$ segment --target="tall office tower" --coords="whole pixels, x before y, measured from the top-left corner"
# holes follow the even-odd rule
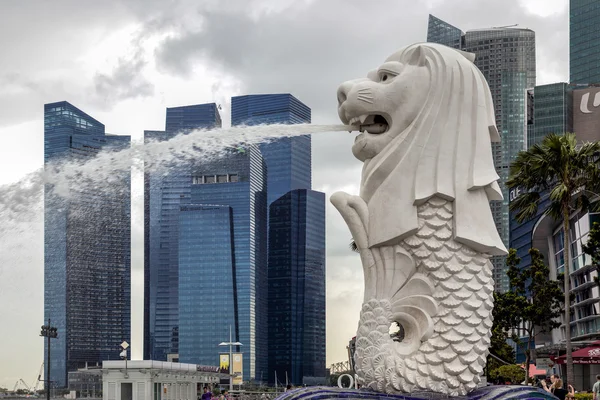
[[[561,134],[573,131],[573,91],[569,88],[567,83],[554,83],[550,84],[536,86],[533,91],[534,100],[533,115],[533,132],[527,137],[527,147],[540,143],[544,137],[551,133]]]
[[[259,146],[266,166],[267,174],[267,221],[271,221],[269,215],[271,211],[271,205],[290,192],[299,189],[311,189],[311,140],[309,135],[278,139]],[[309,108],[290,94],[263,94],[232,97],[232,125],[285,124],[310,123],[311,119],[311,112]],[[257,371],[257,378],[264,380],[272,380],[274,376],[270,366],[268,366],[267,348],[271,348],[273,344],[268,338],[265,330],[265,334],[261,336],[262,346],[265,350],[264,356],[261,360],[261,366]],[[292,253],[288,254],[287,262],[281,254],[274,255],[279,249],[270,245],[274,243],[269,236],[274,230],[270,229],[267,236],[269,244],[269,259],[277,260],[282,263],[280,268],[291,268],[294,264]],[[316,213],[307,213],[307,226],[316,227],[322,222]],[[320,365],[320,356],[315,352],[309,353],[312,361],[305,359],[305,365]],[[320,247],[325,247],[325,237],[315,234],[311,237],[314,242],[322,241]],[[324,210],[324,198],[320,200],[316,197],[311,197],[311,203],[322,201]],[[266,307],[267,295],[263,296],[260,301],[265,301],[264,307]],[[299,302],[304,301],[303,294],[299,293]],[[324,315],[323,320],[319,322],[317,326],[324,326]],[[266,371],[262,376],[258,376],[258,371]],[[261,271],[266,274],[266,263]],[[268,320],[269,330],[273,321]],[[296,332],[297,335],[303,336],[304,332]],[[270,303],[270,312],[275,303]],[[287,320],[290,325],[292,320]],[[324,297],[324,286],[322,294]],[[309,252],[308,248],[304,251]]]
[[[570,42],[569,46],[570,50],[570,83],[575,84],[596,84],[600,83],[600,31],[597,27],[600,20],[600,3],[595,0],[570,0]]]
[[[192,183],[192,169],[197,160],[186,160],[180,163],[174,160],[172,164],[163,170],[146,171],[145,176],[145,292],[144,356],[148,359],[163,360],[177,360],[179,335],[178,294],[179,232],[179,222],[180,206],[189,203]],[[179,134],[185,134],[194,129],[221,127],[221,118],[215,103],[170,108],[166,109],[166,131],[145,131],[145,142],[167,140]]]
[[[260,150],[264,158],[267,168],[268,205],[289,191],[296,189],[311,189],[311,139],[310,134],[288,138],[282,138],[260,145]],[[232,97],[232,115],[231,122],[232,126],[239,125],[282,124],[311,123],[311,109],[290,94],[263,94]]]
[[[217,347],[220,342],[228,342],[230,326],[233,333],[233,341],[243,343],[235,352],[241,351],[243,355],[243,380],[267,378],[267,344],[266,340],[267,320],[267,255],[266,182],[264,162],[256,145],[238,148],[213,161],[207,161],[194,167],[192,179],[190,204],[181,206],[179,217],[179,352],[181,362],[215,365],[219,358],[219,353],[228,353],[228,347]]]
[[[269,258],[268,281],[269,326],[268,333],[269,381],[273,383],[276,376],[282,381],[287,377],[293,385],[312,384],[324,384],[325,374],[325,308],[325,194],[310,190],[301,189],[290,191],[272,203],[270,207],[269,236]]]
[[[117,359],[120,353],[119,346],[123,340],[130,341],[130,195],[130,171],[113,174],[115,181],[108,187],[99,189],[83,183],[79,185],[69,182],[68,195],[64,197],[65,187],[61,187],[61,195],[57,194],[51,184],[45,185],[44,234],[44,305],[45,321],[51,318],[51,324],[57,328],[58,338],[52,340],[50,370],[53,387],[67,387],[68,373],[88,364],[92,365],[107,359]],[[44,162],[48,173],[56,173],[51,166],[62,161],[85,161],[91,159],[101,150],[119,150],[129,146],[130,137],[106,135],[104,125],[64,100],[44,105]]]
[[[491,201],[491,207],[496,226],[505,245],[509,246],[509,194],[505,184],[508,177],[510,164],[519,152],[526,148],[527,124],[527,90],[535,86],[536,72],[535,49],[535,34],[532,30],[502,27],[467,31],[463,36],[461,50],[476,54],[475,64],[485,76],[491,91],[496,117],[496,124],[501,137],[501,142],[492,144],[495,167],[500,178],[500,184],[504,197],[504,201]],[[508,290],[508,278],[506,274],[505,257],[497,256],[491,258],[494,268],[495,290],[502,292]],[[433,32],[427,39],[436,40]],[[435,17],[430,16],[430,24]]]

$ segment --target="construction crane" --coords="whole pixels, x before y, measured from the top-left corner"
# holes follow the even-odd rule
[[[44,362],[42,362],[41,365],[37,378],[37,380],[31,385],[33,388],[33,393],[36,395],[40,384],[43,380],[41,380],[41,376],[42,376],[44,366]]]
[[[16,382],[14,387],[13,389],[13,393],[16,393],[17,389],[17,387],[19,386],[19,382],[20,383],[26,388],[28,392],[31,392],[31,389],[22,378]]]

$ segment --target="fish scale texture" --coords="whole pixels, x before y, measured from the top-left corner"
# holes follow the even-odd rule
[[[431,295],[437,303],[437,313],[430,316],[433,330],[427,339],[421,342],[417,350],[409,354],[401,354],[402,342],[392,340],[389,334],[389,326],[395,319],[394,301],[390,298],[380,298],[372,299],[363,304],[357,335],[355,358],[356,370],[360,384],[377,391],[389,393],[425,391],[433,391],[455,395],[464,395],[476,388],[481,379],[489,348],[492,323],[493,293],[492,267],[487,254],[479,253],[453,239],[453,203],[436,197],[418,207],[419,230],[412,236],[405,239],[399,246],[411,255],[416,266],[416,274],[424,275],[434,287]],[[404,285],[411,285],[410,277]]]

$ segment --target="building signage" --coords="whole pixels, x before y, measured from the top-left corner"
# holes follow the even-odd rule
[[[552,366],[553,364],[550,358],[537,358],[536,361],[536,368],[539,370],[544,370],[548,371]]]
[[[577,137],[578,141],[583,142],[600,140],[600,129],[597,128],[600,126],[600,87],[590,87],[582,89],[577,89],[573,90],[573,129]]]
[[[509,192],[509,201],[511,202],[517,199],[521,193],[521,188],[518,187],[513,189]]]
[[[588,353],[589,357],[595,357],[600,356],[600,348],[595,348],[588,351]]]

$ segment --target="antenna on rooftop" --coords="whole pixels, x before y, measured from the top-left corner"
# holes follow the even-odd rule
[[[504,28],[515,27],[519,25],[517,24],[512,24],[514,25],[510,25],[495,27],[491,27],[494,29]]]

